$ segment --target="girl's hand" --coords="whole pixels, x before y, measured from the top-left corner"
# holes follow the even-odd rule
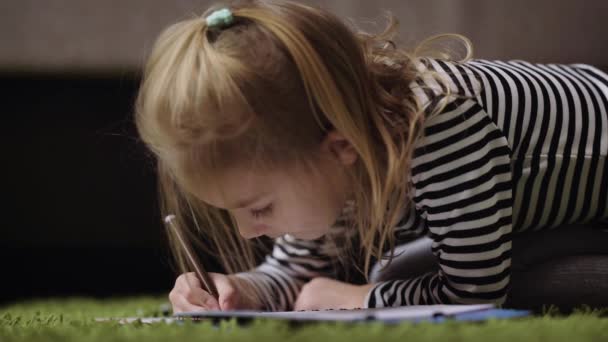
[[[346,309],[363,308],[365,297],[374,284],[356,285],[351,284],[324,277],[319,277],[311,280],[303,286],[297,299],[294,305],[294,311],[306,310],[338,309],[342,308]]]
[[[181,274],[177,279],[174,288],[169,294],[169,299],[172,305],[174,313],[193,311],[218,310],[226,310],[249,309],[254,310],[259,309],[259,305],[254,298],[251,291],[246,282],[238,278],[223,274],[211,272],[209,274],[213,281],[218,291],[219,297],[219,302],[210,294],[201,288],[203,287],[194,272]]]

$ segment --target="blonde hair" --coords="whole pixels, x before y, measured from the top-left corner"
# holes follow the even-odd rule
[[[397,48],[393,40],[397,29],[397,20],[390,14],[387,29],[378,34],[371,34],[351,28],[336,16],[322,9],[288,1],[244,1],[229,5],[235,20],[231,26],[221,29],[207,27],[203,17],[221,6],[214,6],[203,14],[171,25],[158,38],[148,59],[136,104],[136,123],[140,136],[156,157],[162,214],[176,214],[178,224],[193,244],[209,255],[218,259],[228,273],[244,271],[256,266],[256,258],[269,250],[259,248],[259,239],[245,240],[239,234],[234,218],[225,210],[212,207],[197,199],[196,193],[203,181],[231,167],[249,165],[255,170],[315,167],[315,151],[328,130],[337,130],[350,141],[360,156],[351,173],[356,209],[350,223],[357,232],[357,238],[338,258],[343,265],[349,259],[346,255],[358,249],[363,265],[362,274],[367,278],[372,256],[380,259],[386,250],[394,251],[394,226],[410,204],[410,164],[415,142],[422,135],[425,118],[441,111],[445,107],[418,103],[409,85],[421,75],[415,64],[429,57],[450,60],[449,52],[429,47],[447,37],[463,41],[466,51],[463,62],[471,58],[472,48],[468,38],[452,34],[434,36],[427,39],[410,52]],[[184,257],[174,237],[169,235],[177,263],[184,272]],[[441,83],[447,98],[451,93],[442,78],[434,75]]]

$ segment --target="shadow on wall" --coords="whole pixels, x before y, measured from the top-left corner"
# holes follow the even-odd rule
[[[92,295],[101,296],[169,291],[175,280],[169,264],[157,203],[154,164],[137,140],[131,114],[133,102],[139,80],[137,75],[106,76],[96,75],[56,75],[52,74],[16,75],[5,74],[0,76],[3,94],[8,107],[3,138],[5,168],[9,171],[5,186],[9,199],[0,241],[0,260],[5,260],[0,301],[30,297],[66,295]]]

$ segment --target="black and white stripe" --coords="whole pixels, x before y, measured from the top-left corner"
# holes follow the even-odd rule
[[[450,97],[446,106],[441,112],[427,120],[424,137],[418,141],[412,162],[413,198],[414,204],[395,229],[396,236],[426,233],[433,239],[432,249],[440,267],[439,271],[411,279],[389,280],[376,284],[361,304],[365,307],[374,307],[445,303],[503,303],[508,293],[510,274],[512,233],[530,230],[550,229],[567,223],[582,223],[608,220],[608,75],[596,68],[583,64],[534,64],[523,61],[501,61],[475,60],[459,63],[428,59],[426,63],[419,63],[420,71],[435,71],[448,82],[452,92],[466,97]],[[321,240],[304,242],[285,235],[277,240],[272,255],[255,270],[238,274],[253,280],[269,300],[268,308],[272,310],[290,310],[302,284],[318,275],[328,276],[330,257],[322,249]],[[420,103],[430,103],[429,111],[441,102],[441,88],[433,78],[422,74],[410,85]]]

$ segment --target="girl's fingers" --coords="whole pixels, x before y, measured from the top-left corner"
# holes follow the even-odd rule
[[[202,311],[209,310],[205,308],[200,306],[194,305],[188,302],[185,297],[181,296],[178,297],[174,299],[176,300],[173,302],[173,312],[176,313],[194,311]]]
[[[212,278],[218,290],[219,300],[219,305],[222,310],[228,310],[233,309],[236,304],[237,298],[237,293],[233,283],[231,281],[226,275],[220,274],[211,274]]]
[[[207,292],[199,288],[192,288],[187,291],[185,297],[188,302],[192,304],[208,308],[209,309],[219,309],[219,305],[216,299],[211,295]]]
[[[190,288],[201,288],[201,284],[198,278],[193,271],[189,273],[185,273],[179,277],[183,277],[182,281],[180,282],[183,288],[187,289]]]

